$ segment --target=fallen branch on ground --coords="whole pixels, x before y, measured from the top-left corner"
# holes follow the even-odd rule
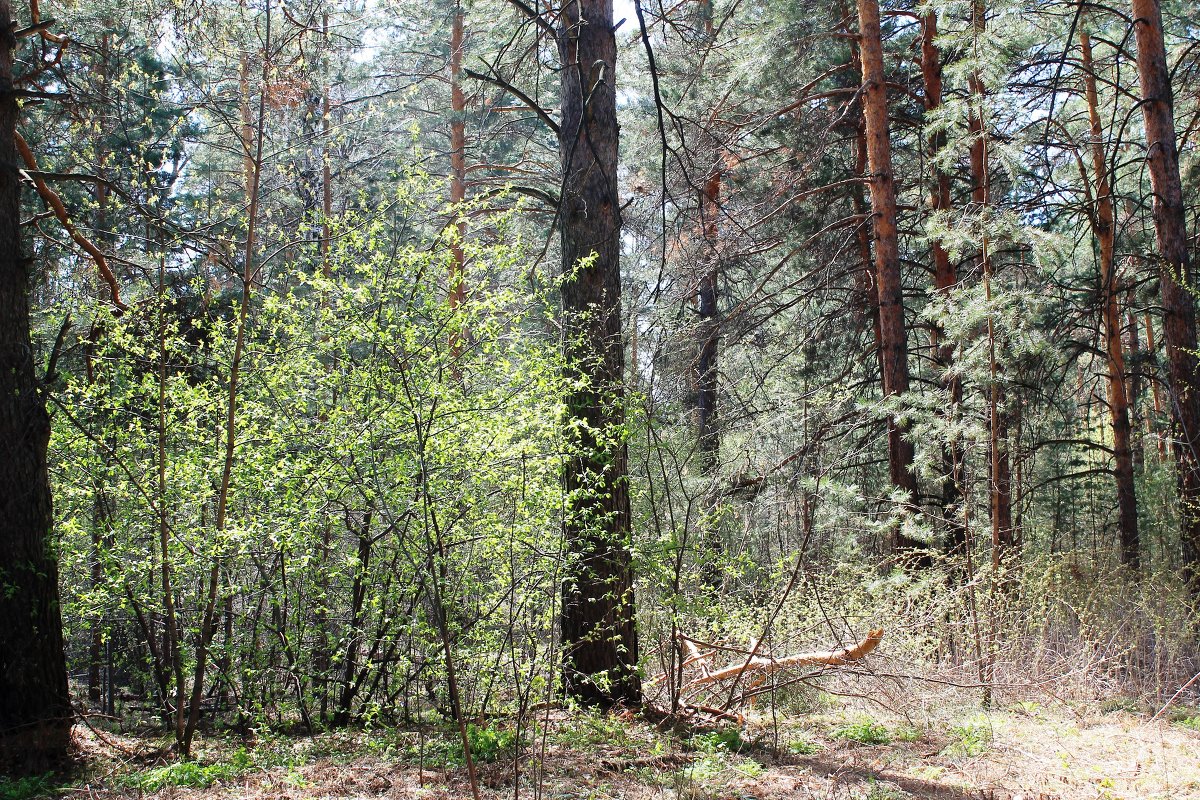
[[[882,627],[870,631],[865,639],[852,647],[834,651],[817,651],[779,658],[759,656],[723,669],[714,671],[705,670],[704,674],[694,679],[683,687],[684,691],[749,674],[757,682],[774,673],[791,669],[796,667],[817,665],[834,667],[847,665],[859,661],[878,646],[884,633]]]

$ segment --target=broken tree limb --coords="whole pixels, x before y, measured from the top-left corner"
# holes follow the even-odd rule
[[[749,674],[756,682],[771,674],[801,666],[823,666],[836,667],[854,663],[862,659],[879,645],[884,633],[883,628],[877,628],[870,631],[865,639],[852,647],[834,651],[819,651],[778,658],[758,656],[741,663],[716,671],[711,671],[692,680],[684,687],[685,691]]]
[[[119,288],[115,277],[108,264],[105,256],[101,250],[79,231],[72,221],[60,196],[43,179],[34,155],[26,141],[19,133],[15,133],[15,142],[27,169],[25,173],[32,181],[39,195],[58,219],[73,241],[83,249],[94,261],[100,274],[110,293],[110,303],[121,312],[127,311],[127,306],[121,301]]]

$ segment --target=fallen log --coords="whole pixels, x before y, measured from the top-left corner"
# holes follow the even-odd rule
[[[885,632],[881,627],[870,631],[865,639],[851,647],[840,650],[812,652],[778,658],[762,656],[754,656],[745,661],[716,671],[706,670],[704,674],[694,679],[683,687],[684,691],[747,675],[756,683],[771,674],[801,666],[843,666],[859,661],[878,646]]]

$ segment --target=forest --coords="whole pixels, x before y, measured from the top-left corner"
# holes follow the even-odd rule
[[[1200,798],[1200,253],[1200,5],[1185,0],[0,0],[0,800],[35,798],[838,798],[842,800]]]

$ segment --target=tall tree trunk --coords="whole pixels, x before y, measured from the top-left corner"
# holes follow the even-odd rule
[[[947,534],[946,553],[960,556],[966,553],[966,528],[961,518],[963,467],[966,462],[966,455],[960,439],[955,438],[942,448],[942,513]],[[931,11],[922,18],[920,42],[920,74],[925,87],[924,105],[926,114],[935,114],[942,106],[942,56],[937,47],[937,12]],[[942,383],[946,390],[949,406],[944,412],[948,423],[962,403],[962,381],[954,371],[954,344],[948,341],[941,325],[935,325],[930,337],[935,361],[942,372]],[[935,158],[946,144],[946,134],[938,131],[930,137],[928,147],[931,169],[930,209],[936,213],[950,211],[950,174],[937,165]],[[931,251],[934,256],[934,291],[946,300],[960,278],[949,253],[940,241],[935,241]]]
[[[1006,551],[1012,548],[1014,538],[1011,503],[1011,471],[1008,441],[1008,415],[1004,407],[1006,402],[998,354],[995,314],[989,310],[987,326],[989,377],[988,397],[989,439],[989,504],[992,533],[993,566],[998,566]],[[980,261],[986,301],[990,309],[993,298],[993,266],[990,237],[986,230],[990,203],[990,171],[986,124],[982,115],[987,92],[978,67],[969,78],[971,105],[968,122],[970,137],[970,168],[972,188],[972,203],[984,229],[981,239]],[[972,23],[976,40],[981,40],[986,28],[986,6],[984,0],[974,0],[972,7]]]
[[[897,220],[898,216],[890,142],[886,82],[883,65],[879,9],[878,0],[858,0],[863,91],[863,106],[875,248],[876,284],[878,295],[880,343],[883,391],[886,398],[901,395],[909,390],[907,331],[905,326]],[[889,472],[892,485],[906,494],[908,503],[915,503],[917,496],[916,476],[913,469],[914,447],[907,435],[907,424],[893,414],[888,420],[888,450]],[[900,549],[919,545],[897,530],[894,535],[894,545]]]
[[[1173,440],[1176,460],[1184,573],[1194,592],[1200,592],[1200,458],[1196,449],[1200,446],[1200,381],[1197,376],[1197,345],[1195,301],[1187,287],[1193,285],[1173,110],[1173,97],[1158,0],[1133,0],[1132,4],[1149,171],[1153,193],[1153,216],[1160,259],[1159,280],[1161,289],[1172,420],[1175,428]]]
[[[711,160],[700,196],[700,211],[703,242],[702,271],[698,288],[698,312],[701,321],[697,330],[696,383],[697,439],[703,475],[712,482],[719,468],[720,436],[718,421],[718,390],[720,322],[718,309],[720,266],[719,236],[724,163],[721,144],[711,131],[706,131],[704,137],[707,157]],[[721,581],[718,559],[723,550],[719,526],[715,517],[716,503],[712,504],[705,521],[704,542],[711,560],[706,562],[707,584],[717,587]],[[699,0],[700,14],[704,25],[705,43],[711,47],[715,36],[712,0]],[[715,125],[715,119],[710,117],[709,126]]]
[[[861,221],[854,228],[860,264],[854,275],[856,303],[866,314],[866,320],[871,326],[870,348],[882,377],[884,371],[882,358],[879,301],[871,242],[872,216],[862,183],[856,183],[851,189],[851,198],[855,214]],[[858,124],[855,135],[856,151],[855,175],[867,181],[869,171],[865,125]],[[860,329],[863,321],[856,308],[856,315]]]
[[[1157,346],[1151,312],[1145,311],[1144,316],[1147,339],[1147,361],[1150,373],[1150,382],[1153,406],[1152,428],[1155,432],[1155,439],[1160,460],[1166,458],[1166,450],[1164,436],[1158,428],[1163,414],[1163,404]]]
[[[12,91],[0,95],[0,249],[0,584],[5,588],[0,593],[0,772],[36,774],[46,771],[66,755],[73,715],[68,693],[59,602],[57,564],[50,546],[52,503],[46,463],[50,423],[35,368],[30,331],[30,264],[22,254],[20,228],[20,168],[15,141],[18,104]],[[16,27],[8,0],[0,0],[0,86],[12,87]]]
[[[1125,328],[1128,333],[1127,351],[1129,355],[1128,363],[1137,366],[1127,369],[1127,394],[1129,401],[1129,415],[1132,440],[1131,447],[1135,474],[1143,469],[1145,460],[1146,416],[1140,400],[1143,393],[1143,374],[1141,365],[1141,346],[1137,316],[1135,312],[1136,294],[1133,287],[1127,289]]]
[[[616,55],[612,0],[569,0],[560,11],[557,39],[561,62],[561,107],[560,152],[563,174],[560,223],[563,272],[562,290],[568,425],[573,448],[566,461],[563,483],[570,503],[564,529],[572,560],[562,589],[563,678],[565,691],[586,703],[603,706],[641,703],[641,688],[637,673],[638,647],[634,616],[627,444],[624,438],[624,360],[619,259],[621,222],[617,188],[618,138],[615,77]]]
[[[962,490],[964,479],[965,450],[961,441],[956,437],[942,451],[942,503],[947,533],[946,551],[951,555],[963,556],[967,546],[966,529],[961,516]],[[936,44],[938,33],[936,11],[930,11],[922,19],[921,66],[924,89],[924,105],[927,115],[937,112],[943,104],[943,71],[940,53]],[[961,380],[953,368],[954,345],[947,341],[941,326],[934,326],[932,336],[934,357],[943,374],[943,382],[950,404],[945,414],[949,420],[961,404],[963,397]],[[932,166],[931,210],[935,213],[948,211],[952,208],[950,175],[936,165],[935,155],[946,145],[945,133],[937,132],[930,137],[928,152]],[[947,298],[958,281],[957,270],[948,252],[938,240],[932,246],[934,267],[935,291],[943,298]]]
[[[1137,514],[1130,421],[1119,304],[1120,287],[1117,280],[1115,258],[1115,213],[1099,111],[1099,104],[1090,37],[1081,30],[1080,41],[1090,128],[1092,166],[1094,175],[1092,181],[1095,206],[1091,218],[1100,253],[1101,305],[1102,327],[1107,357],[1107,399],[1112,425],[1119,521],[1120,558],[1122,563],[1136,570],[1139,566]]]
[[[450,48],[451,88],[451,176],[450,201],[454,208],[451,213],[458,213],[457,206],[465,200],[466,176],[465,163],[465,97],[461,83],[464,28],[465,15],[460,0],[456,3],[453,17]],[[452,309],[461,304],[465,297],[464,269],[465,263],[462,239],[465,234],[465,225],[460,219],[456,224],[456,236],[452,245],[452,260],[449,277],[449,303]],[[451,345],[456,353],[462,345],[456,333],[452,336]]]

